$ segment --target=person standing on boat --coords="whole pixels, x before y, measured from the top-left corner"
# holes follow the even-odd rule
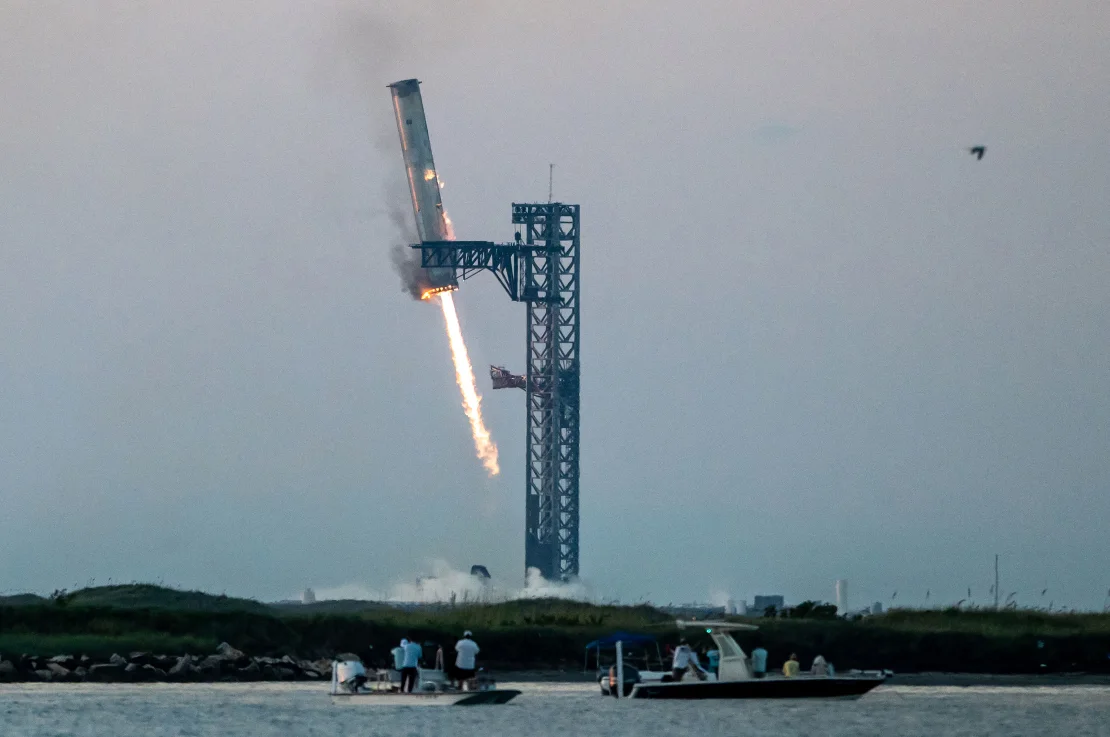
[[[757,647],[752,651],[751,658],[751,666],[753,677],[759,679],[764,678],[766,674],[767,660],[768,654],[761,644],[757,644]]]
[[[796,654],[792,653],[787,661],[783,664],[783,675],[786,677],[795,677],[799,675],[800,671],[800,666]]]
[[[408,644],[408,640],[403,638],[398,646],[391,650],[391,654],[393,658],[393,666],[395,670],[399,672],[404,666],[404,647]]]
[[[480,648],[473,639],[472,632],[467,630],[455,645],[456,657],[454,675],[458,682],[459,688],[462,689],[467,681],[473,679],[476,673],[476,655],[480,652]]]
[[[829,675],[829,667],[822,655],[818,654],[813,661],[811,668],[811,674],[817,676],[825,676]]]
[[[706,654],[709,667],[709,671],[715,675],[719,675],[720,651],[717,649],[710,649]]]
[[[699,679],[702,671],[696,652],[688,645],[686,639],[682,638],[679,645],[675,650],[672,665],[672,679],[675,681],[681,681],[685,673],[692,668],[699,674]]]
[[[412,693],[419,675],[418,669],[418,665],[422,655],[422,648],[417,642],[409,641],[404,647],[404,658],[401,671],[401,691],[407,693]]]

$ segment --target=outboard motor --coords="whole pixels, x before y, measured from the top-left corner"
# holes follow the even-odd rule
[[[623,696],[629,696],[634,686],[642,681],[638,669],[625,663],[624,671]],[[607,687],[607,694],[616,697],[618,693],[616,686],[617,676],[617,670],[615,664],[609,668],[606,683]]]
[[[357,693],[360,688],[368,681],[364,665],[359,661],[343,661],[335,664],[335,682],[338,687],[350,693]]]

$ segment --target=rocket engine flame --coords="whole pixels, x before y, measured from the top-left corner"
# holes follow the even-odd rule
[[[462,394],[464,410],[470,422],[477,454],[491,477],[499,474],[498,449],[484,424],[480,407],[481,398],[476,389],[476,381],[461,330],[452,295],[449,290],[439,294],[447,330],[458,385]]]
[[[446,292],[456,291],[458,287],[447,286],[442,287],[430,287],[425,289],[421,294],[420,299],[425,301],[436,295]]]

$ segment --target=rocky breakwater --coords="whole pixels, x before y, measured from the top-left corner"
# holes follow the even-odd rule
[[[88,682],[229,682],[252,681],[308,681],[325,680],[331,677],[331,660],[307,661],[287,656],[280,658],[249,656],[223,642],[213,654],[205,656],[190,655],[170,656],[139,652],[130,653],[126,658],[116,653],[106,660],[86,656],[62,655],[47,657],[28,655],[12,656],[0,655],[0,682],[48,682],[65,683]]]

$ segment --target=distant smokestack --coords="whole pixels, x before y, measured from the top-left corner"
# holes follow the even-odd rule
[[[837,580],[835,583],[835,593],[837,610],[838,614],[843,615],[847,614],[848,610],[848,584],[847,580]]]

